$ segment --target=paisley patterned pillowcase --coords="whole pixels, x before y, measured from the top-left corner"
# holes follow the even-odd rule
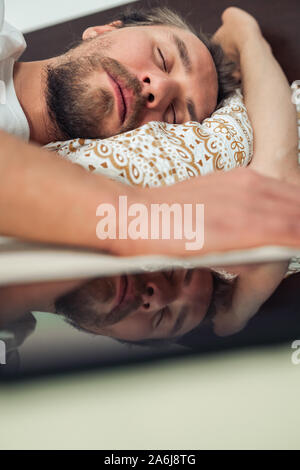
[[[78,139],[48,144],[46,148],[57,152],[62,156],[84,167],[89,171],[103,174],[110,178],[118,180],[131,185],[139,185],[145,187],[151,187],[175,183],[193,176],[206,174],[213,171],[226,171],[239,166],[247,166],[251,160],[253,153],[253,133],[240,90],[237,90],[234,94],[222,103],[222,107],[217,110],[200,124],[196,122],[188,122],[184,124],[176,125],[159,122],[151,122],[135,130],[102,140],[98,139]]]

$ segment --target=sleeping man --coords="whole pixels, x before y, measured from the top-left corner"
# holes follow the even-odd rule
[[[90,174],[27,140],[41,145],[56,140],[74,137],[106,137],[154,120],[177,124],[192,119],[201,122],[232,89],[233,81],[220,55],[220,50],[203,36],[197,37],[177,16],[165,11],[130,15],[108,25],[91,27],[83,33],[83,42],[61,56],[34,62],[18,62],[25,45],[22,34],[4,22],[4,1],[0,0],[1,53],[0,58],[1,87],[0,128],[1,141],[0,156],[0,234],[35,241],[69,245],[107,251],[116,255],[161,254],[173,256],[189,256],[196,253],[187,251],[184,240],[140,239],[133,242],[129,239],[101,240],[96,236],[96,209],[101,202],[115,204],[119,195],[126,196],[129,204],[141,202],[149,208],[154,204],[176,202],[181,205],[201,203],[205,205],[205,243],[200,253],[247,248],[269,244],[297,246],[299,242],[300,224],[300,196],[296,186],[283,181],[279,186],[274,179],[247,168],[239,168],[231,172],[208,175],[201,178],[195,178],[160,188],[129,187],[98,174]],[[256,85],[252,86],[254,69],[253,60],[244,60],[245,87],[244,92],[247,105],[257,117],[257,127],[264,129],[265,117],[256,111]],[[244,47],[247,34],[252,38],[252,26],[244,21],[243,27],[236,23],[239,45]],[[219,204],[220,199],[227,202],[224,206]],[[264,95],[272,97],[268,89]],[[228,41],[232,32],[228,30]],[[216,187],[219,195],[216,199]]]
[[[285,275],[288,266],[286,262],[250,267],[241,272],[237,269],[225,274],[221,268],[209,269],[179,270],[162,273],[151,273],[133,276],[120,276],[89,281],[76,281],[58,286],[53,285],[43,291],[35,286],[30,293],[30,288],[20,287],[18,295],[14,295],[14,287],[2,289],[2,305],[8,319],[14,297],[17,304],[27,292],[26,304],[16,305],[15,317],[25,310],[49,309],[52,302],[52,311],[63,315],[74,325],[87,331],[131,341],[177,337],[198,326],[205,317],[212,316],[215,332],[220,335],[233,333],[241,329],[276,288]],[[254,156],[251,165],[259,172],[273,177],[279,191],[284,182],[291,182],[296,187],[300,184],[297,156],[297,132],[295,108],[291,100],[290,89],[285,77],[262,34],[256,21],[248,14],[236,8],[229,8],[222,15],[223,24],[213,39],[221,43],[227,55],[239,64],[245,101],[254,131]],[[290,194],[286,192],[286,197],[290,202]],[[249,233],[255,228],[249,225]],[[248,186],[248,191],[255,190]],[[218,196],[218,188],[214,188]]]
[[[239,64],[247,109],[254,129],[254,155],[250,166],[260,172],[278,179],[278,185],[285,180],[300,186],[300,172],[297,151],[298,143],[296,110],[291,98],[290,88],[282,71],[273,56],[270,47],[263,37],[255,19],[240,9],[230,8],[225,11],[222,17],[223,24],[214,36],[214,40],[220,43],[229,57]],[[179,322],[184,329],[189,328],[195,319],[201,320],[207,311],[214,309],[213,323],[215,332],[219,335],[225,335],[237,332],[245,326],[249,320],[270,296],[283,279],[288,269],[289,262],[281,262],[249,267],[241,273],[237,270],[232,271],[236,278],[230,278],[229,289],[221,289],[223,296],[216,295],[216,285],[224,287],[228,282],[216,275],[215,270],[196,270],[185,272],[171,273],[168,283],[174,282],[173,289],[174,302],[165,301],[163,307],[159,301],[169,289],[162,287],[166,281],[162,278],[161,282],[144,289],[147,299],[136,309],[131,306],[120,315],[120,306],[116,306],[117,312],[111,311],[107,317],[106,321],[116,313],[118,320],[126,318],[119,323],[113,319],[113,327],[108,326],[109,331],[119,334],[125,332],[125,336],[141,335],[143,339],[153,335],[152,323],[158,323],[161,329],[173,325],[173,334]],[[92,283],[87,285],[80,293],[65,296],[58,301],[58,310],[80,324],[80,317],[85,318],[82,323],[94,317],[94,326],[97,331],[97,315],[92,301],[91,313],[86,315],[81,306],[85,305],[86,312],[90,309],[84,301],[91,298]],[[126,277],[120,279],[119,290],[125,289],[125,301],[131,298],[130,290],[132,285]],[[178,305],[178,294],[183,297],[188,290],[183,304]],[[247,65],[252,64],[253,72],[246,75]],[[245,29],[244,38],[240,34],[239,27]],[[156,330],[154,335],[167,334]],[[217,280],[213,291],[213,279]],[[145,329],[148,325],[148,330],[142,330],[141,324]],[[100,327],[102,319],[98,318]],[[185,281],[192,279],[191,284]]]

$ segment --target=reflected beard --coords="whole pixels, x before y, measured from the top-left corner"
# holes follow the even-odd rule
[[[74,326],[84,328],[88,330],[96,324],[101,314],[99,316],[99,305],[104,304],[112,300],[116,294],[116,284],[113,278],[102,278],[89,281],[82,286],[71,291],[59,297],[55,302],[55,309],[57,314],[62,315]]]
[[[121,307],[116,307],[107,313],[101,313],[101,306],[113,300],[116,296],[117,284],[114,277],[109,277],[96,279],[89,281],[79,288],[77,288],[58,298],[55,303],[55,310],[57,314],[64,316],[68,323],[78,329],[91,333],[98,329],[112,325],[120,321],[125,318],[141,305],[142,301],[142,293],[146,288],[146,282],[138,275],[131,275],[134,285],[134,289],[135,295],[133,299],[125,303]]]

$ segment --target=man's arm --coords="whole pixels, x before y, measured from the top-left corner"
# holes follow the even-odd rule
[[[254,158],[251,166],[264,174],[300,183],[297,153],[297,132],[295,107],[292,103],[289,85],[279,65],[273,56],[270,47],[263,37],[258,26],[253,18],[245,12],[236,8],[229,8],[223,15],[224,26],[219,37],[232,36],[232,47],[236,46],[240,56],[240,68],[245,102],[249,116],[252,122],[254,133]],[[259,308],[270,296],[282,280],[287,270],[288,262],[284,261],[279,263],[270,263],[251,267],[240,275],[235,284],[231,305],[227,310],[219,311],[214,320],[214,330],[219,335],[232,334],[242,329]],[[238,28],[242,28],[238,36],[237,32]]]
[[[254,155],[251,167],[265,175],[276,177],[289,182],[300,183],[299,174],[297,149],[298,145],[298,139],[296,109],[291,99],[291,91],[287,80],[280,66],[273,55],[270,46],[264,38],[258,24],[254,18],[246,12],[236,7],[230,7],[224,11],[222,18],[223,24],[216,33],[214,37],[215,41],[220,43],[226,54],[238,63],[240,67],[244,100],[254,133]]]
[[[264,174],[300,184],[298,158],[298,138],[296,108],[291,99],[291,91],[287,80],[279,64],[275,59],[267,42],[263,37],[258,35],[247,42],[241,52],[241,62],[242,80],[245,102],[254,131],[254,153],[253,168]]]
[[[172,203],[187,204],[203,203],[205,207],[205,244],[200,253],[246,248],[267,244],[274,244],[300,246],[300,195],[297,187],[283,183],[279,186],[273,179],[263,177],[248,169],[239,169],[223,174],[213,174],[190,179],[172,186],[150,189],[131,187],[108,179],[101,175],[94,175],[75,165],[34,145],[25,143],[1,130],[0,167],[0,234],[36,241],[72,245],[108,251],[115,254],[125,256],[144,254],[164,254],[174,256],[188,256],[195,255],[195,251],[185,251],[185,240],[115,240],[99,240],[96,236],[96,209],[100,203],[109,203],[118,208],[118,196],[128,196],[128,205],[135,202],[144,204],[150,212],[151,204]],[[226,204],[219,203],[226,200]]]
[[[0,154],[0,235],[13,236],[36,241],[75,245],[111,250],[110,240],[102,240],[100,246],[100,241],[96,239],[96,208],[102,201],[116,204],[116,191],[115,184],[107,179],[91,175],[78,165],[73,164],[35,145],[26,143],[0,130],[1,145]],[[130,196],[131,187],[124,186],[122,194]]]

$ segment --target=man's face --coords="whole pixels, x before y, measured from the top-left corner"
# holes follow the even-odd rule
[[[59,300],[59,309],[65,312],[73,322],[96,334],[104,335],[130,341],[136,341],[144,339],[171,338],[180,336],[195,328],[202,320],[206,314],[211,301],[213,290],[213,281],[211,272],[207,269],[192,269],[188,270],[174,270],[162,272],[101,278],[91,281],[76,291],[68,294]]]
[[[89,28],[97,38],[86,32],[84,41],[77,47],[71,50],[50,66],[48,73],[48,105],[57,122],[68,138],[82,137],[105,138],[133,129],[151,121],[161,121],[171,123],[181,123],[192,120],[200,122],[214,111],[217,103],[217,73],[211,56],[205,45],[191,32],[178,28],[166,26],[141,26],[116,29],[108,26]]]

